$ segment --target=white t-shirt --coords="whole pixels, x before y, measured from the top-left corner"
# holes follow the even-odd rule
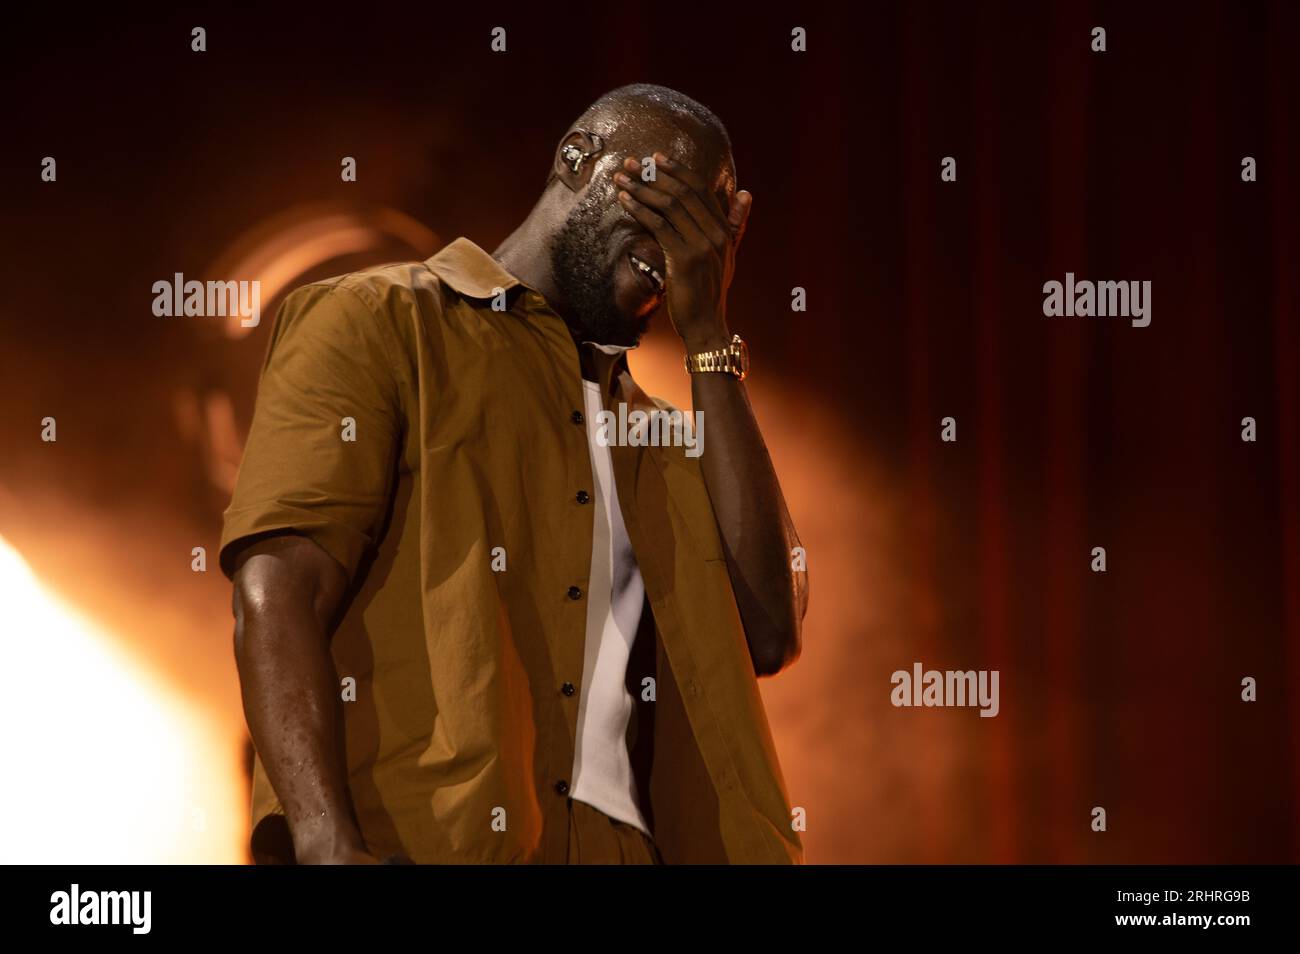
[[[594,518],[591,570],[588,592],[586,636],[571,797],[589,804],[609,816],[650,833],[638,805],[637,790],[625,739],[634,701],[625,684],[629,658],[643,610],[645,588],[623,520],[616,491],[609,448],[596,439],[597,417],[604,408],[598,384],[584,380],[585,414],[595,487],[591,489]]]

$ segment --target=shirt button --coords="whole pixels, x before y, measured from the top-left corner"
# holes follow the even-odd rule
[[[576,688],[571,682],[564,682],[561,687],[561,692],[566,696],[572,696],[576,693]]]
[[[567,592],[570,599],[575,601],[580,599],[582,595],[582,591],[577,585],[569,587]]]
[[[580,425],[584,423],[584,416],[582,412],[578,410],[573,410],[571,414],[571,422],[577,425]]]
[[[576,502],[579,504],[585,504],[589,502],[590,496],[586,490],[578,490],[575,496]]]
[[[565,795],[569,790],[568,782],[562,779],[556,782],[554,786],[556,792],[561,795]]]

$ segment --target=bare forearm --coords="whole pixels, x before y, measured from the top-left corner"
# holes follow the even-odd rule
[[[309,860],[313,853],[358,847],[362,844],[352,818],[338,736],[340,703],[325,639],[312,620],[254,618],[245,622],[239,666],[244,707],[252,738],[285,812],[300,861]]]
[[[313,545],[295,537],[273,538],[250,548],[234,576],[235,650],[245,714],[253,741],[285,813],[299,862],[340,860],[364,847],[350,807],[341,734],[341,701],[329,648],[328,625],[346,582],[340,569]]]
[[[800,649],[800,629],[806,601],[806,574],[793,571],[791,550],[798,545],[771,461],[741,382],[729,373],[703,372],[693,374],[693,405],[704,421],[702,469],[725,548],[728,567],[756,673],[772,674],[796,658]],[[735,254],[752,210],[753,195],[746,190],[731,190],[725,176],[691,167],[691,163],[657,150],[653,175],[644,175],[641,161],[628,156],[614,179],[621,208],[653,236],[665,255],[667,311],[689,354],[716,351],[728,345],[725,301],[735,268]]]
[[[801,624],[806,606],[806,575],[793,569],[792,550],[799,545],[772,463],[742,382],[725,373],[699,373],[692,375],[693,409],[703,412],[704,428],[701,465],[722,538],[732,583],[757,673],[772,674],[790,663],[799,653]],[[703,342],[688,346],[692,351],[713,349],[713,343]]]

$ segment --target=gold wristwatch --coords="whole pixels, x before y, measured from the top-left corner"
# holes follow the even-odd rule
[[[744,380],[749,370],[749,356],[747,346],[739,335],[733,335],[731,342],[726,348],[693,354],[686,354],[685,365],[687,371],[692,373],[707,372],[719,372],[732,374],[739,380]]]

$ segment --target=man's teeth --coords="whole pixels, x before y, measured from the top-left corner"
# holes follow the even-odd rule
[[[659,291],[663,291],[664,283],[663,278],[657,270],[650,265],[634,255],[629,255],[629,257],[636,268],[645,274],[649,276]]]

